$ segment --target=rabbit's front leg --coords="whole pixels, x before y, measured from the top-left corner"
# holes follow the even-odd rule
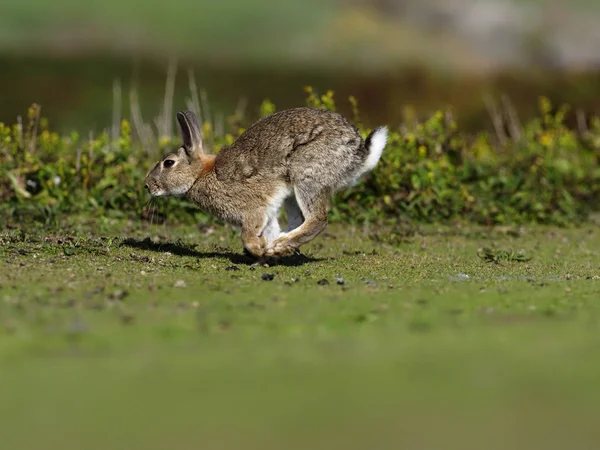
[[[264,217],[259,217],[257,215],[247,218],[242,225],[242,239],[245,249],[253,256],[257,258],[263,258],[267,243],[265,237],[261,232],[263,227]]]

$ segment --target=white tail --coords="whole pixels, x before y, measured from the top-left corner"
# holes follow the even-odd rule
[[[376,166],[380,159],[387,142],[388,134],[387,127],[383,126],[375,129],[366,139],[365,144],[369,153],[367,158],[364,163],[362,171],[367,172],[371,170]]]

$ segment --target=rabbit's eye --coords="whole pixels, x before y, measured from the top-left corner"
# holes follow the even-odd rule
[[[163,162],[163,166],[166,168],[168,168],[172,167],[175,163],[175,161],[173,160],[168,159]]]

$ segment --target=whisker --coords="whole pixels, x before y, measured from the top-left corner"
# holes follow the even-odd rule
[[[152,199],[147,199],[149,200],[146,200],[142,207],[142,216],[143,220],[147,220],[148,214],[148,207],[151,200]]]
[[[145,207],[145,214],[146,218],[150,223],[150,225],[152,225],[153,217],[153,209],[152,202],[153,204],[153,199],[152,197],[146,202]]]

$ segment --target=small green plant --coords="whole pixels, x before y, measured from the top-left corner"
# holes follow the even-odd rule
[[[354,187],[338,194],[333,201],[331,220],[378,223],[421,222],[441,222],[459,219],[487,225],[532,222],[565,225],[582,220],[600,205],[600,118],[592,118],[591,125],[584,135],[566,127],[567,107],[555,108],[543,97],[539,105],[539,116],[524,125],[521,138],[498,145],[486,131],[473,135],[462,132],[449,111],[438,111],[420,123],[413,116],[401,129],[391,126],[388,143],[381,160],[374,170]],[[24,120],[12,125],[0,123],[0,210],[2,217],[16,221],[31,219],[49,223],[59,214],[84,213],[98,216],[155,219],[184,222],[209,221],[196,207],[181,199],[171,199],[150,204],[143,187],[144,176],[162,151],[178,144],[178,138],[162,136],[150,142],[135,138],[129,120],[121,121],[118,136],[105,132],[94,135],[74,132],[67,135],[56,134],[40,114],[40,108],[33,104]],[[254,119],[236,116],[236,121],[218,122],[205,119],[202,125],[204,138],[214,152],[234,141]],[[307,86],[307,105],[328,110],[337,109],[333,91],[322,94]],[[358,102],[351,96],[349,102],[354,122],[364,137],[371,131],[360,120]],[[276,111],[275,105],[266,99],[260,106],[259,115],[264,116]],[[392,242],[405,240],[405,229],[393,235],[382,239]]]
[[[527,255],[522,251],[518,251],[508,250],[493,248],[486,247],[478,250],[478,256],[485,261],[494,263],[498,264],[501,262],[526,262],[530,261],[533,257]]]
[[[260,106],[260,117],[265,117],[276,112],[276,108],[274,104],[268,99],[264,99]]]

